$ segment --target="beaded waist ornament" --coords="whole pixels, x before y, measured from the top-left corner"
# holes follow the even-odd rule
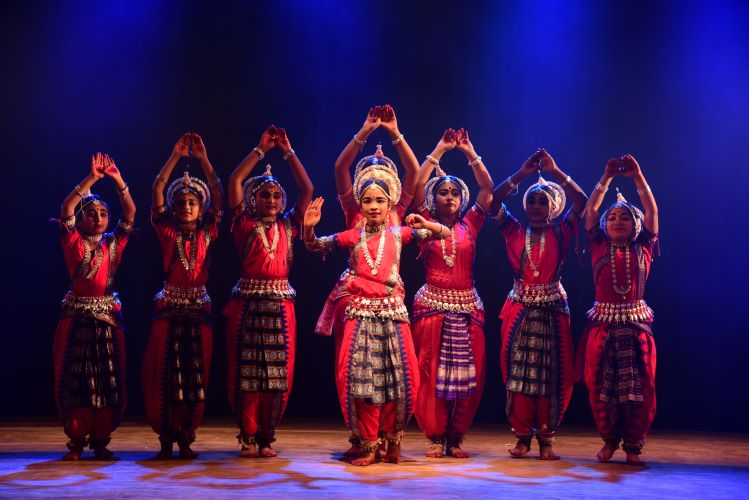
[[[157,293],[153,300],[158,301],[163,300],[169,304],[177,307],[200,308],[211,304],[211,300],[207,292],[205,286],[195,287],[181,287],[169,283],[165,283],[163,289]]]
[[[541,306],[564,302],[567,300],[567,295],[560,281],[556,281],[546,284],[527,284],[515,279],[513,287],[508,296],[510,300],[521,303],[527,306]]]
[[[392,319],[395,321],[408,321],[408,311],[401,296],[377,298],[365,298],[356,296],[352,299],[346,310],[346,318],[373,318]]]
[[[595,302],[593,307],[586,313],[589,319],[596,322],[607,323],[628,323],[651,322],[654,316],[653,310],[647,304],[644,300],[640,300],[633,302],[621,303],[617,304],[613,303]]]
[[[463,313],[472,313],[476,311],[484,309],[483,303],[475,288],[465,289],[447,289],[439,288],[429,284],[425,284],[416,293],[414,302],[419,305],[431,309],[448,312]]]
[[[121,303],[116,292],[110,295],[94,296],[79,296],[74,294],[70,291],[68,291],[62,301],[62,310],[64,313],[75,314],[108,315],[114,312],[121,310]]]
[[[240,278],[232,289],[232,297],[239,298],[259,297],[281,299],[295,299],[296,295],[296,291],[292,288],[287,279],[279,279],[273,280],[246,278]]]

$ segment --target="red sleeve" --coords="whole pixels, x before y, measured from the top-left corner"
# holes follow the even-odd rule
[[[509,212],[503,204],[503,206],[499,213],[494,219],[499,223],[499,228],[502,235],[507,239],[518,233],[523,231],[523,228],[520,222]]]
[[[401,194],[401,198],[396,206],[396,212],[400,219],[403,219],[413,199],[413,194],[407,193],[404,190]]]
[[[291,239],[296,238],[300,234],[303,221],[303,215],[300,210],[296,207],[294,207],[284,215],[284,218],[288,219],[290,223],[291,229]]]
[[[349,189],[346,193],[338,197],[342,209],[344,213],[346,227],[350,227],[354,222],[356,217],[360,212],[359,206],[357,204],[354,198],[352,189]]]
[[[571,242],[577,234],[580,220],[579,216],[570,209],[565,215],[561,223],[561,231],[565,250],[568,248]]]
[[[72,278],[84,256],[85,250],[83,240],[79,233],[74,227],[70,229],[63,227],[62,228],[60,240],[65,262],[69,274]]]
[[[467,226],[471,232],[473,238],[476,238],[481,230],[486,220],[487,215],[485,210],[477,203],[475,203],[468,211],[462,220]]]

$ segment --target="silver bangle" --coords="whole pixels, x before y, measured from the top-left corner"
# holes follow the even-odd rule
[[[397,138],[392,141],[392,145],[396,145],[400,143],[404,139],[404,135],[401,133]]]
[[[260,147],[256,147],[252,150],[257,153],[259,161],[260,160],[262,160],[264,158],[265,154],[266,153],[259,148]]]
[[[641,196],[647,193],[652,193],[652,191],[649,185],[646,184],[644,188],[640,189],[637,189],[637,190],[638,195],[642,195]]]
[[[361,147],[362,147],[366,144],[366,140],[360,140],[356,134],[353,137],[353,142],[354,142]]]
[[[124,197],[129,191],[129,186],[126,184],[124,188],[120,190],[119,191],[119,195],[120,197]]]
[[[606,193],[608,191],[608,187],[603,185],[599,183],[597,183],[595,189],[602,193]]]
[[[283,160],[287,160],[291,157],[296,155],[295,151],[292,149],[291,149],[281,157]]]
[[[477,155],[477,157],[472,160],[471,159],[468,163],[468,165],[472,167],[476,165],[482,161],[482,157]]]
[[[560,185],[560,187],[564,188],[566,186],[571,183],[571,179],[570,175],[567,175],[563,182]]]
[[[74,190],[82,199],[86,197],[85,196],[81,189],[80,185],[76,185],[75,187],[74,185]]]
[[[506,180],[511,189],[514,189],[518,186],[512,180],[511,176],[508,176],[508,177]]]
[[[214,180],[208,182],[207,185],[210,187],[221,185],[221,181],[220,177],[217,176]]]
[[[428,155],[427,154],[426,159],[434,165],[437,166],[441,165],[440,164],[439,160],[438,160],[434,158],[430,155]]]

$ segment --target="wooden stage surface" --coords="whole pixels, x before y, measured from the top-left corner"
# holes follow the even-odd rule
[[[536,442],[528,459],[511,459],[505,445],[515,441],[508,430],[499,426],[474,426],[463,447],[473,455],[469,460],[424,458],[426,442],[414,426],[404,441],[404,462],[398,465],[380,463],[367,467],[354,467],[340,460],[338,455],[347,445],[347,433],[338,421],[285,421],[279,430],[275,447],[280,453],[276,459],[239,459],[234,428],[229,420],[209,421],[199,429],[194,449],[200,453],[198,460],[153,460],[159,441],[144,422],[126,422],[115,432],[110,448],[117,454],[114,461],[95,461],[88,450],[80,462],[62,462],[66,439],[56,421],[0,422],[0,497],[91,498],[193,498],[258,497],[379,498],[393,497],[426,498],[494,498],[507,495],[517,498],[720,498],[749,498],[749,441],[746,435],[653,431],[645,449],[646,468],[623,465],[624,454],[619,449],[610,464],[598,464],[594,457],[601,444],[593,428],[563,428],[555,448],[563,459],[557,462],[538,461]]]

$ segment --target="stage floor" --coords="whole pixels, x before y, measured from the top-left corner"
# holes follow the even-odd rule
[[[126,422],[115,432],[110,447],[118,459],[100,462],[88,457],[78,462],[62,462],[66,439],[60,426],[53,422],[0,422],[0,497],[40,497],[161,498],[178,496],[184,498],[220,498],[236,496],[289,497],[297,496],[378,498],[397,497],[472,498],[507,496],[518,498],[591,498],[608,497],[631,498],[747,498],[749,494],[749,441],[746,435],[687,433],[653,431],[645,449],[646,468],[623,465],[624,454],[618,450],[611,464],[597,464],[595,454],[602,445],[593,428],[563,428],[555,448],[563,459],[557,462],[538,461],[536,442],[528,459],[511,459],[505,445],[515,441],[507,429],[496,426],[474,426],[463,447],[473,455],[469,460],[424,458],[426,442],[414,426],[404,441],[404,461],[398,465],[380,463],[360,469],[341,461],[339,453],[347,446],[347,433],[337,421],[285,421],[277,434],[278,459],[239,459],[234,429],[230,421],[210,421],[200,428],[194,448],[201,456],[194,461],[152,459],[159,446],[156,437],[144,422]]]

